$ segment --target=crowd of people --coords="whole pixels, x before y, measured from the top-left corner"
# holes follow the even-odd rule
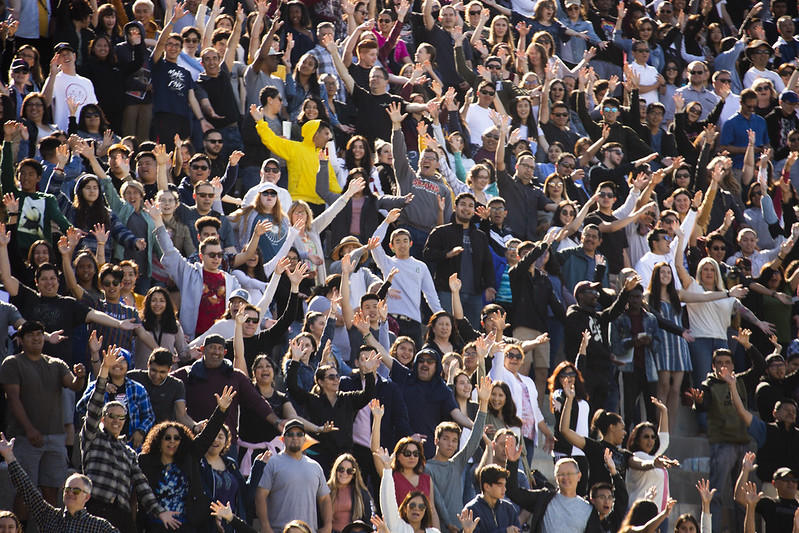
[[[18,533],[30,522],[44,532],[218,532],[304,533],[739,532],[798,532],[799,252],[799,11],[789,0],[620,0],[208,0],[7,0],[0,8],[2,152],[0,156],[0,430],[0,451],[16,493],[12,510],[0,512],[0,528]],[[708,463],[695,487],[702,515],[673,514],[680,462],[669,457],[669,439],[676,434],[707,440]],[[554,479],[534,468],[541,459],[554,462]]]

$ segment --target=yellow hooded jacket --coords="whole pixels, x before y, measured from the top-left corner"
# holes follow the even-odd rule
[[[321,124],[321,120],[310,120],[302,126],[302,142],[285,139],[275,134],[271,129],[266,121],[262,120],[256,124],[256,130],[260,136],[262,143],[277,156],[286,160],[288,172],[288,190],[294,200],[302,200],[314,204],[325,204],[324,200],[316,194],[316,179],[319,169],[319,163],[318,150],[314,144],[313,138]],[[341,189],[332,166],[328,163],[329,167],[329,182],[330,192],[341,193]],[[287,212],[289,206],[280,206]]]

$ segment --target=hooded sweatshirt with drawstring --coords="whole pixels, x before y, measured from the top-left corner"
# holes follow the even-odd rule
[[[264,145],[275,154],[286,161],[288,172],[288,190],[294,200],[303,200],[311,204],[325,204],[324,200],[316,193],[316,177],[319,170],[319,151],[316,147],[313,139],[322,122],[316,119],[307,122],[301,127],[303,141],[293,141],[280,137],[273,132],[266,121],[261,120],[256,123],[256,129]],[[337,180],[333,167],[329,166],[329,182],[330,192],[341,193],[342,189]],[[282,206],[284,210],[288,210],[288,206]]]

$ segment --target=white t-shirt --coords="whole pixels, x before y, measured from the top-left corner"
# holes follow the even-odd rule
[[[696,338],[709,338],[727,340],[727,333],[736,300],[732,297],[709,302],[693,303],[686,304],[690,320],[692,335]],[[687,290],[692,293],[700,294],[706,291],[698,282],[694,281]]]
[[[743,84],[744,87],[753,88],[754,82],[759,78],[763,78],[771,80],[777,93],[781,93],[785,88],[784,83],[777,72],[769,70],[762,71],[751,67],[746,73],[744,77]]]
[[[654,67],[649,65],[641,65],[635,62],[629,64],[630,68],[640,77],[640,86],[645,86],[657,83],[658,70]],[[659,95],[656,88],[645,93],[639,93],[639,99],[646,101],[647,105],[659,101]]]
[[[81,109],[87,104],[96,104],[98,101],[96,97],[94,87],[92,83],[89,79],[79,75],[70,76],[63,72],[59,72],[56,76],[54,85],[52,105],[53,105],[53,119],[58,128],[66,132],[68,130],[69,118],[69,108],[66,101],[67,97],[71,96],[76,100],[79,105],[76,113],[76,118],[80,116]]]
[[[486,129],[493,127],[494,125],[489,116],[490,109],[485,109],[476,104],[472,104],[469,108],[466,117],[466,123],[470,133],[471,143],[480,146],[482,142],[481,138]]]

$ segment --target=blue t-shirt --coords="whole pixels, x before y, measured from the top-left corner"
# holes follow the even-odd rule
[[[153,63],[151,71],[152,75],[153,95],[153,113],[163,112],[179,115],[191,120],[192,115],[188,99],[190,90],[195,90],[195,83],[189,71],[175,63],[163,59]]]
[[[743,147],[748,146],[748,135],[747,131],[750,129],[754,131],[756,135],[755,140],[755,146],[759,147],[770,143],[765,120],[754,112],[747,120],[741,113],[737,113],[724,123],[721,133],[720,145]],[[732,155],[733,167],[740,170],[743,167],[744,153]]]

